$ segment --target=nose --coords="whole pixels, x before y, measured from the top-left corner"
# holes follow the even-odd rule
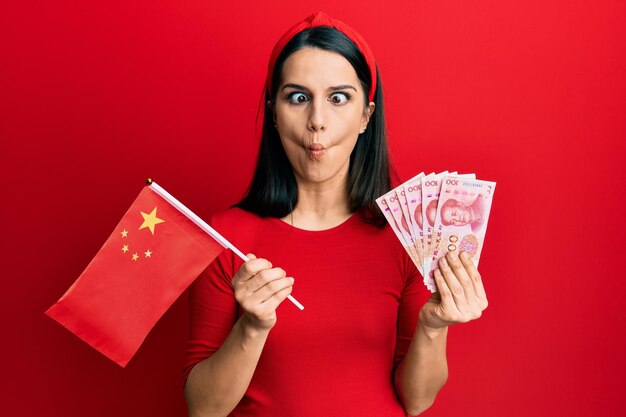
[[[308,129],[317,132],[325,130],[327,121],[326,122],[325,105],[325,99],[319,96],[311,101],[309,118],[308,121]]]

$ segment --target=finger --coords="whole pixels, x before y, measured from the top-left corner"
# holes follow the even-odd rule
[[[473,262],[470,255],[465,252],[461,252],[460,259],[464,266],[472,282],[476,295],[482,300],[486,303],[487,299],[485,290],[483,285],[481,276]]]
[[[446,259],[450,268],[453,272],[463,289],[465,296],[466,302],[470,304],[476,300],[477,296],[471,278],[466,270],[464,265],[459,258],[456,251],[451,251],[446,254]]]
[[[275,279],[265,282],[259,287],[252,287],[250,283],[252,280],[245,283],[235,291],[235,297],[245,310],[252,311],[253,309],[257,309],[266,301],[271,298],[274,294],[283,290],[287,287],[293,286],[294,278],[282,276],[281,278]],[[262,309],[266,312],[271,312],[271,310],[263,307]]]
[[[238,277],[238,275],[240,271],[238,270],[235,275],[231,278],[231,284],[234,288],[236,279],[237,277],[238,279],[241,275]],[[254,254],[250,253],[249,253],[244,256],[248,258],[248,261],[253,259],[257,259],[257,258]],[[243,262],[248,262],[246,261],[245,261]],[[241,270],[241,267],[240,268]]]
[[[269,269],[263,270],[258,273],[248,281],[247,280],[246,285],[253,293],[258,291],[272,282],[286,277],[286,272],[281,268],[273,268]]]
[[[288,281],[288,284],[282,289],[274,293],[263,302],[264,307],[271,311],[276,309],[287,297],[292,291],[293,287],[293,282],[294,284],[293,278],[286,277],[284,280]]]
[[[253,296],[257,301],[259,303],[263,303],[272,298],[275,294],[280,292],[289,287],[292,287],[294,282],[293,278],[288,277],[284,277],[279,279],[271,281],[255,292],[254,291]]]
[[[443,311],[447,313],[448,317],[446,319],[450,317],[459,313],[459,312],[455,303],[450,289],[446,281],[439,268],[434,270],[434,276],[435,282],[437,286],[441,301],[440,304]]]
[[[456,306],[459,311],[464,311],[467,307],[467,301],[465,297],[465,293],[463,287],[454,273],[450,267],[447,261],[445,255],[439,259],[439,268],[442,274],[451,294],[453,299]]]
[[[261,258],[256,258],[244,262],[235,276],[235,281],[245,282],[253,278],[255,275],[264,270],[272,268],[272,264],[268,260]]]

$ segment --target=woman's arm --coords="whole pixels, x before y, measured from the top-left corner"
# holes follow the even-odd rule
[[[284,270],[273,267],[266,259],[256,259],[255,255],[247,254],[251,260],[244,263],[232,280],[236,298],[244,313],[236,323],[218,350],[208,358],[194,366],[189,374],[185,387],[185,397],[190,417],[203,417],[226,416],[235,408],[245,393],[251,380],[269,333],[276,322],[276,308],[292,292],[293,278],[287,277]]]
[[[426,329],[422,323],[420,313],[420,319],[413,338],[406,355],[398,366],[394,375],[394,381],[398,394],[406,412],[410,415],[418,415],[431,406],[437,394],[446,382],[448,371],[446,356],[447,327],[439,329]]]
[[[437,394],[444,384],[448,375],[446,355],[446,343],[448,326],[455,323],[463,323],[480,317],[488,303],[480,275],[469,257],[462,253],[460,258],[452,251],[439,260],[439,268],[435,270],[434,277],[439,292],[433,294],[420,311],[418,324],[413,339],[405,356],[399,364],[394,375],[394,383],[405,410],[410,415],[417,415],[431,406]]]
[[[231,412],[243,397],[253,375],[270,330],[256,330],[245,324],[247,320],[246,316],[242,316],[236,323],[220,348],[210,357],[197,364],[190,372],[185,387],[185,396],[190,417],[226,416]]]

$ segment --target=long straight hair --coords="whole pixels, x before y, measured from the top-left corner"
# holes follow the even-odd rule
[[[383,90],[380,75],[377,67],[377,88],[374,95],[375,108],[369,120],[366,130],[360,134],[350,157],[348,181],[348,206],[350,212],[358,211],[365,221],[381,228],[385,223],[385,218],[375,202],[376,198],[389,191],[396,176],[390,161],[387,142],[383,100]],[[260,104],[265,106],[260,148],[256,168],[250,185],[243,199],[233,206],[255,213],[260,216],[282,218],[291,213],[296,207],[298,200],[298,188],[294,172],[281,143],[280,138],[273,121],[273,110],[266,102]],[[348,60],[354,69],[363,88],[366,106],[371,86],[370,70],[361,52],[349,38],[333,27],[319,26],[301,31],[288,42],[277,59],[272,76],[272,91],[266,91],[265,96],[273,101],[278,89],[284,62],[294,52],[307,47],[311,47],[338,53]]]

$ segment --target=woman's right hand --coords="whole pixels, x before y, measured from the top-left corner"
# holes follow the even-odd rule
[[[286,276],[286,272],[280,268],[274,268],[270,262],[262,258],[257,258],[252,254],[246,254],[250,260],[245,262],[239,269],[232,280],[235,296],[247,319],[245,324],[259,330],[270,330],[275,324],[277,319],[276,314],[276,309],[292,291],[294,279]]]

